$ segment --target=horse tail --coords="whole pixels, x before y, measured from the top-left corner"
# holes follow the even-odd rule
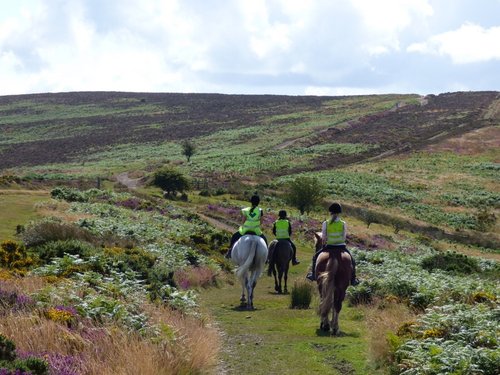
[[[331,257],[328,261],[326,271],[321,273],[318,278],[321,286],[321,294],[322,298],[319,307],[319,314],[323,316],[329,313],[333,306],[335,287],[335,276],[337,272],[338,266],[338,261],[336,257]]]
[[[250,247],[248,255],[244,263],[237,268],[235,272],[236,276],[241,279],[248,272],[252,265],[256,254],[258,241],[252,240],[250,242]]]

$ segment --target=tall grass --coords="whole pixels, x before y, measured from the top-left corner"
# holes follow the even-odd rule
[[[152,375],[163,374],[199,374],[212,372],[216,364],[216,358],[219,347],[219,338],[215,328],[193,316],[188,316],[169,308],[148,303],[144,308],[150,319],[151,324],[158,327],[157,333],[146,336],[129,331],[115,324],[101,324],[79,317],[75,323],[69,324],[49,319],[44,310],[37,307],[13,311],[3,311],[0,323],[0,333],[15,342],[19,354],[29,354],[47,358],[53,372],[60,373],[77,373],[93,375],[130,374]],[[28,277],[22,279],[2,280],[2,290],[33,292],[45,286],[46,282],[43,278]]]

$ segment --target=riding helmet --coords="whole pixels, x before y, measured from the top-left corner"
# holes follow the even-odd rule
[[[334,203],[332,203],[329,208],[329,212],[333,214],[338,214],[342,213],[342,208],[340,204],[336,202]]]
[[[279,218],[284,219],[287,217],[287,212],[284,210],[280,210],[279,213]]]
[[[253,195],[250,200],[250,203],[254,206],[255,206],[259,205],[260,201],[260,199],[258,195]]]

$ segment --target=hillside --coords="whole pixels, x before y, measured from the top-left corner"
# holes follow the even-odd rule
[[[388,95],[337,97],[238,96],[203,94],[166,94],[89,92],[0,97],[0,334],[0,373],[57,375],[80,374],[265,374],[286,372],[290,374],[496,374],[500,372],[498,330],[500,235],[500,95],[496,92],[449,93],[436,96]],[[278,210],[288,210],[300,264],[290,268],[288,288],[310,296],[309,308],[293,309],[291,295],[275,293],[274,280],[262,275],[255,291],[255,311],[239,306],[240,288],[232,273],[233,264],[224,257],[231,233],[241,222],[240,209],[256,191],[265,210],[261,228],[270,240]],[[318,231],[326,214],[324,206],[340,200],[348,227],[347,243],[355,257],[361,285],[349,287],[340,318],[341,334],[334,338],[319,328],[317,288],[304,279],[313,251],[313,232]],[[302,215],[282,198],[288,183],[300,176],[313,177],[323,184],[327,194],[322,206]],[[154,171],[168,164],[191,178],[194,187],[182,196],[164,198],[162,190],[147,183]],[[188,140],[197,148],[189,162],[182,153],[182,142]]]
[[[225,135],[227,145],[259,143],[259,149],[241,150],[241,153],[262,157],[275,148],[286,154],[290,150],[300,154],[298,150],[317,149],[321,156],[313,155],[306,166],[296,166],[302,170],[335,167],[372,158],[420,149],[446,138],[460,135],[476,129],[498,124],[499,112],[490,109],[498,103],[499,94],[495,92],[452,93],[422,98],[413,95],[391,95],[348,97],[320,97],[194,94],[164,94],[84,92],[78,93],[44,94],[0,97],[0,168],[4,169],[22,166],[40,166],[89,160],[94,155],[126,145],[135,148],[171,144],[188,138],[202,144],[211,140],[210,136]],[[356,152],[339,150],[327,146],[334,144],[358,145]]]

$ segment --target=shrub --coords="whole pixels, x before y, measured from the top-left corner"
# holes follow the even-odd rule
[[[88,201],[88,197],[86,197],[84,193],[76,189],[69,188],[64,186],[62,187],[58,187],[54,188],[51,192],[51,197],[55,199],[65,200],[69,202],[86,202]]]
[[[183,192],[190,189],[190,181],[179,171],[171,167],[166,167],[159,170],[154,174],[152,184],[161,188],[169,196],[174,196],[178,192]]]
[[[290,308],[301,309],[308,309],[312,300],[312,296],[313,292],[312,286],[307,282],[303,282],[295,281],[290,296],[291,300],[290,304]]]
[[[288,187],[288,191],[285,196],[285,200],[291,205],[299,209],[300,213],[309,212],[316,206],[320,204],[322,200],[326,195],[325,189],[322,183],[316,178],[301,176],[289,183]]]
[[[497,220],[496,215],[492,212],[488,211],[486,208],[482,208],[476,215],[476,219],[477,223],[476,228],[479,231],[484,232],[488,232],[489,230],[493,229],[495,225]]]
[[[24,247],[11,240],[8,240],[1,243],[0,248],[0,265],[5,267],[23,271],[34,264],[34,260],[28,256]]]
[[[36,247],[35,250],[40,258],[46,262],[50,261],[53,257],[62,257],[66,254],[79,255],[83,257],[87,257],[94,253],[95,249],[88,243],[73,239],[69,239],[67,240],[63,240],[51,241],[44,244]]]
[[[422,260],[421,267],[429,271],[432,271],[436,269],[440,269],[446,271],[461,274],[470,274],[476,272],[480,272],[480,268],[477,260],[460,253],[447,251],[449,252],[440,253],[427,257]]]
[[[361,283],[358,287],[354,288],[349,288],[347,292],[347,298],[350,306],[355,306],[361,304],[369,304],[373,302],[373,297],[374,295],[372,286],[367,283]]]
[[[76,225],[65,223],[55,219],[46,219],[41,221],[30,223],[25,229],[21,237],[25,245],[29,247],[43,244],[52,241],[73,239],[77,239],[88,242],[92,242],[93,235],[88,231]]]
[[[0,360],[5,361],[10,361],[14,360],[16,356],[15,349],[15,345],[13,341],[0,334]]]
[[[30,357],[23,359],[17,359],[16,351],[16,347],[13,341],[0,334],[0,374],[13,375],[31,374],[32,375],[48,375],[48,366],[47,362],[39,358]]]

